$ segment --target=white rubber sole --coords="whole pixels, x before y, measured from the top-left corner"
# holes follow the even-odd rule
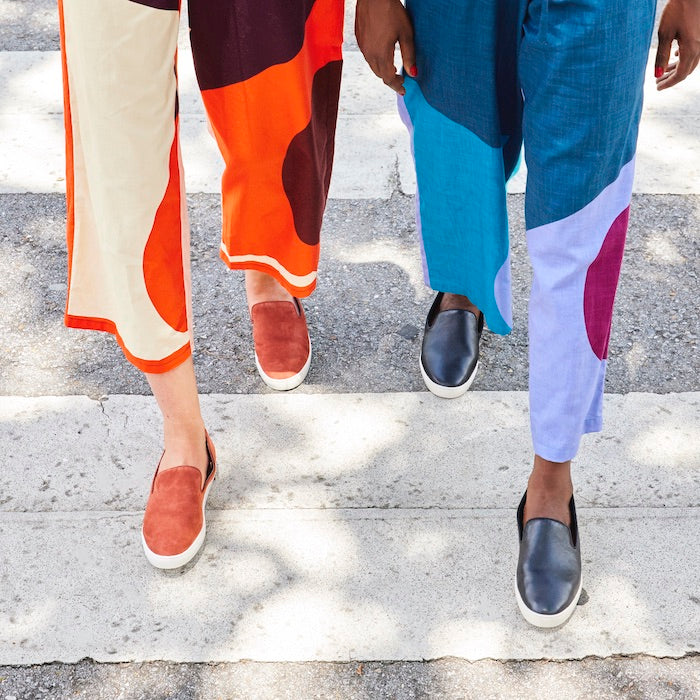
[[[425,370],[422,361],[422,353],[419,359],[420,370],[425,384],[429,391],[435,395],[441,398],[451,399],[460,397],[469,389],[477,374],[479,367],[478,361],[469,379],[463,384],[458,386],[452,387],[441,385],[434,382],[430,379]]]
[[[258,357],[255,352],[255,362],[258,373],[265,384],[271,388],[278,391],[288,391],[297,387],[303,382],[307,375],[311,364],[311,346],[309,342],[309,355],[306,362],[300,371],[291,377],[280,379],[273,378],[267,375],[262,368]]]
[[[193,542],[185,551],[179,554],[167,556],[154,553],[147,545],[142,528],[141,535],[143,548],[146,558],[151,565],[159,569],[169,570],[179,568],[190,562],[198,552],[202,546],[204,542],[206,534],[206,519],[205,512],[208,495],[215,478],[214,477],[206,488],[202,503],[202,511],[203,521],[202,528]]]
[[[517,604],[520,611],[525,620],[532,625],[539,628],[553,628],[564,624],[573,615],[579,600],[582,589],[582,580],[580,583],[576,594],[572,602],[563,610],[555,614],[545,614],[537,613],[528,608],[522,599],[517,583],[517,574],[515,580],[515,592]]]

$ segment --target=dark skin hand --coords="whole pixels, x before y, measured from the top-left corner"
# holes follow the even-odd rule
[[[400,0],[357,0],[355,31],[359,47],[372,70],[387,85],[400,94],[405,94],[402,75],[397,74],[394,64],[394,46],[399,42],[404,70],[410,75],[416,76],[413,32],[409,16]],[[658,90],[666,89],[684,80],[700,64],[700,0],[670,0],[663,12],[658,33],[659,43],[655,63],[655,73]],[[674,39],[678,43],[677,62],[669,62]]]
[[[658,90],[666,89],[684,80],[700,64],[700,0],[670,0],[663,11],[658,32],[659,43],[655,63],[655,74]],[[675,54],[678,58],[677,62],[669,63],[673,40],[677,41],[678,48]]]
[[[403,75],[397,73],[394,63],[394,54],[396,43],[399,43],[404,71],[416,78],[415,53],[412,25],[408,13],[400,0],[358,0],[356,9],[355,32],[359,48],[373,72],[388,86],[401,95],[405,94]]]

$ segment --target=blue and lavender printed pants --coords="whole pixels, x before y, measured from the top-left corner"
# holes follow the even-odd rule
[[[525,210],[528,247],[534,274],[529,311],[531,429],[536,454],[555,462],[574,458],[582,435],[602,428],[602,395],[613,306],[627,229],[644,74],[654,21],[655,0],[408,0],[407,5],[415,26],[418,78],[406,78],[406,94],[398,106],[411,134],[418,182],[417,211],[426,283],[434,289],[468,296],[483,312],[490,330],[508,334],[512,324],[506,183],[517,167],[523,142],[528,170]]]

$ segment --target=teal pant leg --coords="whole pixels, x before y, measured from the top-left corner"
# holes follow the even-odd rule
[[[505,195],[506,180],[516,168],[521,146],[520,122],[521,98],[516,78],[518,23],[518,5],[504,0],[465,2],[458,0],[408,0],[407,6],[415,27],[418,79],[406,78],[406,97],[400,100],[400,110],[411,134],[418,184],[417,215],[426,283],[436,290],[466,295],[484,312],[487,325],[496,333],[509,333],[512,323],[508,229]]]

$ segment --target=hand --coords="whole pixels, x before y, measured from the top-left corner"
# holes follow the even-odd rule
[[[658,32],[659,45],[657,51],[655,63],[655,74],[658,90],[666,89],[684,80],[697,66],[700,61],[700,0],[670,0],[663,11]],[[674,63],[669,63],[672,43],[675,38],[679,47],[675,53],[679,60]]]
[[[356,9],[355,32],[359,47],[371,69],[387,85],[401,95],[405,95],[404,81],[403,76],[397,73],[394,63],[395,44],[399,43],[404,70],[414,78],[417,74],[412,26],[408,13],[400,0],[358,0]]]

